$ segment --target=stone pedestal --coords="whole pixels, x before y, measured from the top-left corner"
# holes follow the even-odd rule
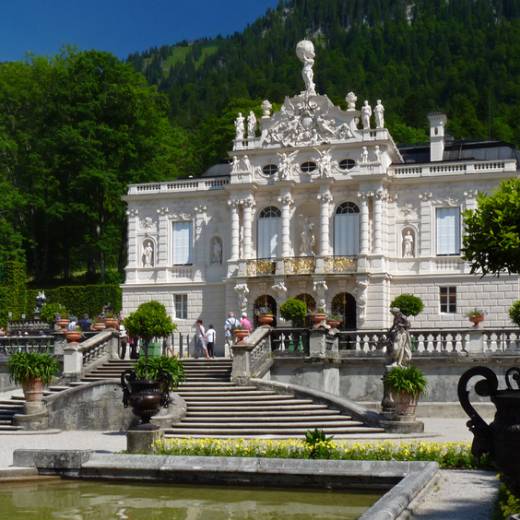
[[[15,415],[14,420],[14,424],[20,427],[24,430],[34,431],[43,430],[47,430],[49,426],[49,418],[47,409],[42,406],[39,409],[32,407],[27,408],[27,402],[26,405],[26,415]]]
[[[405,416],[407,417],[401,417],[394,414],[391,419],[381,421],[380,424],[385,430],[385,432],[392,433],[420,433],[424,432],[424,423],[415,419],[415,417]]]
[[[153,454],[153,446],[154,442],[162,438],[164,434],[160,428],[151,424],[146,425],[142,425],[133,429],[128,430],[127,435],[127,452],[131,454]]]

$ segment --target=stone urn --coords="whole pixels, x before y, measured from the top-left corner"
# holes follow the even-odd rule
[[[115,318],[111,317],[109,318],[105,318],[104,323],[106,328],[116,329],[117,330],[119,326],[119,321]]]
[[[80,342],[82,335],[81,331],[77,331],[73,330],[75,331],[67,331],[66,330],[65,335],[67,342],[71,343],[72,342]]]
[[[273,314],[265,313],[258,315],[258,323],[261,325],[272,325],[274,318]]]
[[[235,343],[239,343],[240,342],[249,335],[249,331],[245,329],[236,329],[233,331],[235,342]]]
[[[334,319],[331,318],[326,320],[328,325],[332,328],[334,329],[338,329],[342,322],[340,320]]]
[[[61,330],[65,330],[67,327],[70,321],[70,320],[65,318],[61,318],[56,321],[56,322],[58,326],[59,326]]]
[[[474,456],[479,457],[485,454],[489,454],[491,460],[503,477],[503,481],[516,496],[520,498],[520,369],[516,367],[508,369],[505,374],[506,388],[498,391],[498,379],[494,372],[486,367],[479,366],[470,369],[461,376],[458,385],[458,396],[463,409],[470,418],[467,424],[474,437],[472,445],[472,452]],[[468,384],[471,379],[479,375],[485,379],[479,379],[474,388],[476,393],[481,396],[489,396],[496,408],[495,420],[488,425],[480,416],[470,402],[469,397]]]
[[[315,325],[316,325],[326,320],[327,316],[325,313],[319,312],[317,312],[312,315],[312,320]]]
[[[41,379],[37,378],[38,379],[32,379],[27,381],[22,384],[22,387],[26,403],[27,402],[38,402],[42,401],[44,389],[44,385]]]
[[[158,427],[150,423],[150,418],[158,414],[162,407],[167,407],[169,403],[168,381],[165,375],[156,380],[138,380],[134,370],[128,369],[121,374],[121,384],[123,391],[123,404],[125,408],[131,406],[134,415],[140,418],[140,423],[136,428],[143,430],[154,430]]]
[[[393,400],[394,414],[395,414],[401,417],[410,417],[413,421],[415,418],[417,402],[417,395],[412,394],[404,392],[393,392],[392,395]]]
[[[93,330],[98,331],[98,332],[106,329],[106,324],[102,321],[97,321],[93,324],[92,328]]]
[[[469,317],[470,322],[473,323],[473,327],[477,328],[482,321],[484,321],[484,315],[474,315]]]

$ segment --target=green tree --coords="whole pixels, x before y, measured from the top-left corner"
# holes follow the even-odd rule
[[[501,183],[500,188],[490,195],[479,194],[477,210],[466,210],[463,215],[464,219],[465,231],[463,252],[465,259],[471,262],[471,272],[480,272],[484,275],[491,273],[498,274],[504,270],[510,273],[520,273],[520,179],[511,179]]]

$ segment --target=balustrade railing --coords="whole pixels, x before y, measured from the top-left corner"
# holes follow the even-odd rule
[[[271,349],[274,354],[291,353],[300,354],[304,356],[309,356],[309,343],[310,329],[302,328],[273,328],[270,333],[271,341]]]
[[[507,329],[493,330],[483,329],[482,334],[483,351],[491,354],[495,353],[512,354],[520,355],[520,330],[516,329]]]
[[[54,353],[54,335],[38,335],[36,336],[8,336],[0,337],[0,355],[8,356],[16,352],[29,352]]]
[[[82,355],[82,365],[85,369],[87,367],[102,357],[107,356],[117,355],[117,347],[114,349],[113,341],[119,342],[119,334],[112,330],[105,330],[80,343],[78,350]]]

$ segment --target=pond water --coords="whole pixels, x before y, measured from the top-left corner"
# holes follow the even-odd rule
[[[174,484],[146,485],[66,480],[57,479],[44,482],[4,483],[0,486],[0,519],[13,520],[160,520],[263,520],[356,520],[382,495],[372,493],[333,491],[309,489],[287,489],[228,487],[187,486]]]

